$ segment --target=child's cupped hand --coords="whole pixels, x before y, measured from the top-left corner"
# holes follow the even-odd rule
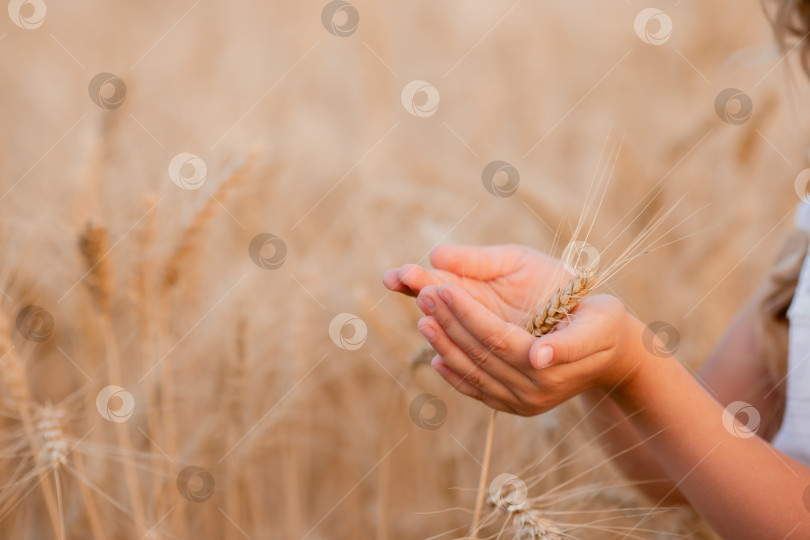
[[[559,260],[524,246],[508,245],[482,247],[451,245],[440,245],[430,252],[430,262],[434,269],[430,270],[415,264],[408,264],[387,271],[383,277],[384,285],[390,290],[416,297],[425,287],[432,285],[437,286],[447,283],[459,284],[476,300],[504,320],[519,324],[526,320],[528,312],[540,301],[542,296],[568,280],[570,276]]]
[[[548,276],[558,272],[560,261],[517,246],[486,248],[466,248],[444,246],[434,251],[431,261],[447,265],[444,255],[464,250],[468,263],[473,258],[478,264],[478,279],[462,281],[451,271],[429,271],[410,264],[385,274],[385,284],[393,290],[417,296],[417,305],[425,315],[418,323],[419,329],[438,353],[431,363],[442,377],[457,390],[495,409],[526,416],[540,414],[591,388],[610,390],[626,381],[635,368],[626,364],[628,342],[641,342],[641,323],[628,315],[622,303],[613,296],[599,295],[583,300],[573,311],[569,320],[561,322],[552,333],[537,339],[515,323],[525,320],[521,299],[529,291],[547,289]],[[517,263],[523,256],[540,267],[529,270]],[[486,276],[504,277],[501,287],[495,288]],[[501,253],[512,257],[499,258]]]

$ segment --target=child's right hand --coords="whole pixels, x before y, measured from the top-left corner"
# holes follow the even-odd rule
[[[388,270],[384,275],[383,281],[387,289],[416,297],[424,287],[432,285],[437,286],[448,282],[462,286],[472,297],[505,320],[517,324],[522,324],[531,310],[570,278],[561,261],[521,245],[505,245],[485,247],[450,245],[442,245],[433,249],[430,254],[430,261],[435,270],[429,270],[414,264],[407,264],[401,267]]]

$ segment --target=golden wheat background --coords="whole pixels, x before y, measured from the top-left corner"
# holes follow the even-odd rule
[[[426,264],[428,251],[438,243],[523,243],[544,251],[568,243],[606,144],[624,140],[590,243],[600,248],[610,243],[622,219],[662,180],[663,191],[627,234],[631,240],[652,214],[686,195],[676,215],[681,219],[700,209],[666,240],[693,236],[639,259],[608,286],[644,321],[664,320],[679,330],[679,358],[697,367],[763,272],[798,200],[792,182],[804,165],[803,126],[789,107],[783,70],[758,1],[614,2],[496,0],[485,3],[352,1],[360,23],[346,38],[331,34],[321,19],[327,2],[105,2],[78,0],[68,3],[49,2],[42,26],[26,30],[0,16],[0,215],[3,403],[0,442],[0,537],[13,538],[414,538],[463,536],[469,523],[488,413],[484,406],[455,394],[428,368],[411,368],[409,359],[422,341],[415,327],[419,310],[381,287],[382,271],[409,261]],[[583,491],[558,502],[562,510],[649,506],[607,466],[583,424],[576,401],[537,419],[500,418],[491,474],[514,473],[541,457],[540,472],[576,455],[532,490],[535,496],[576,477],[574,486],[599,482],[610,489]],[[710,534],[686,511],[653,514],[634,535],[641,538]],[[671,38],[659,47],[643,42],[633,29],[637,13],[651,5],[664,10],[674,23]],[[520,172],[519,190],[511,197],[494,197],[482,186],[482,169],[493,160],[507,161]],[[199,190],[183,190],[172,182],[167,167],[182,151],[200,156],[208,170]],[[715,97],[731,86],[751,96],[754,113],[741,126],[723,122],[715,111]],[[402,89],[413,80],[427,81],[441,96],[436,114],[417,118],[402,106]],[[265,232],[281,238],[287,254],[278,268],[262,269],[248,256],[251,239]],[[132,416],[120,422],[105,420],[96,399],[111,384],[133,397]],[[93,77],[106,71],[127,85],[121,106],[102,108],[91,99]],[[330,337],[330,323],[342,312],[357,316],[368,331],[360,348],[337,346],[352,330]],[[45,340],[32,342],[18,323],[29,304],[45,309],[30,324],[55,323]],[[614,537],[596,524],[573,533],[583,538]],[[113,411],[127,408],[120,392],[107,404]]]

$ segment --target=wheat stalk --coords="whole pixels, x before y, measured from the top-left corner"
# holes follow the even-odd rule
[[[480,475],[471,533],[472,538],[477,538],[477,534],[481,524],[481,517],[483,508],[484,496],[486,489],[486,481],[488,476],[489,466],[491,459],[491,454],[494,435],[495,420],[497,415],[497,410],[493,410],[490,416],[485,447],[485,451]]]
[[[82,480],[88,477],[82,456],[78,453],[73,453],[73,459],[75,470],[78,474],[74,474],[79,480],[79,486],[88,521],[93,538],[99,540],[107,537],[104,532],[100,516],[88,483]]]
[[[250,342],[252,330],[249,320],[243,317],[238,320],[236,329],[235,350],[232,360],[225,365],[223,396],[223,408],[225,413],[221,421],[226,448],[236,444],[246,429],[244,425],[246,396],[249,390],[248,386],[252,365]],[[235,467],[233,461],[224,461],[225,490],[225,511],[236,520],[245,507],[244,480],[242,467]],[[226,540],[239,538],[239,531],[233,528],[226,531]]]
[[[109,367],[109,378],[114,385],[123,380],[119,355],[119,349],[112,324],[111,315],[112,270],[107,256],[109,252],[109,230],[103,226],[88,224],[78,241],[78,247],[88,268],[85,282],[100,313],[100,327]],[[124,483],[127,489],[139,534],[147,534],[144,527],[146,514],[141,495],[141,490],[137,471],[129,463],[124,463]],[[118,441],[124,451],[134,452],[134,447],[128,427],[122,423],[116,423],[115,428]]]

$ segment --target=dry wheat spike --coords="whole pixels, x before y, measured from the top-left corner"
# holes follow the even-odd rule
[[[566,319],[579,302],[596,286],[598,280],[595,271],[591,269],[578,275],[574,275],[564,287],[557,290],[550,300],[531,318],[526,330],[534,336],[538,337],[549,334],[559,322]]]

